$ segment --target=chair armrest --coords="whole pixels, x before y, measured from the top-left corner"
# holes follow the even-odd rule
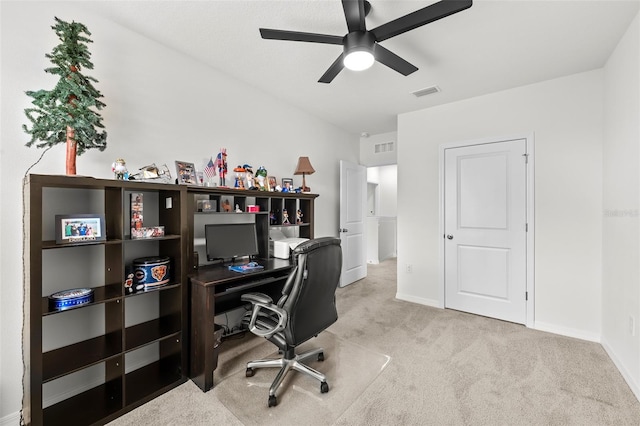
[[[273,303],[273,302],[272,298],[267,295],[260,293],[255,292],[253,293],[246,293],[241,295],[241,300],[253,303],[261,303],[265,304],[269,303]]]
[[[253,308],[251,318],[248,326],[250,331],[254,334],[263,337],[268,338],[283,330],[288,320],[288,316],[287,312],[275,305],[270,297],[261,293],[248,293],[241,296],[241,300],[252,302]],[[256,326],[256,322],[260,314],[272,316],[268,312],[277,314],[278,322],[274,327],[269,327],[265,328],[264,326],[260,328]]]

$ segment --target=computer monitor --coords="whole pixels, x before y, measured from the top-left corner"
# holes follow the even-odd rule
[[[255,223],[242,223],[240,224],[209,224],[205,225],[205,237],[207,260],[210,261],[223,260],[221,261],[233,260],[238,257],[255,256],[259,253],[257,240],[257,236]]]

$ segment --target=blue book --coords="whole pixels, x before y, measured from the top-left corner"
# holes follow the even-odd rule
[[[249,262],[249,263],[241,265],[236,265],[228,266],[228,270],[236,272],[245,273],[254,271],[265,268],[261,265],[260,265],[256,262]]]

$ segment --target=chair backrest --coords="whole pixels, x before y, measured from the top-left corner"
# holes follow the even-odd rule
[[[335,302],[335,292],[339,282],[342,266],[342,252],[339,238],[324,237],[307,241],[297,246],[293,253],[293,257],[297,264],[292,272],[293,280],[289,280],[283,291],[283,296],[277,304],[289,313],[289,320],[284,332],[288,344],[296,346],[313,337],[335,322],[338,317]]]

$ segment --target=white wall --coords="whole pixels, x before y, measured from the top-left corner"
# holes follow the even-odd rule
[[[605,106],[603,164],[603,287],[602,300],[603,314],[602,343],[640,400],[640,334],[638,330],[640,315],[640,171],[640,130],[639,126],[640,108],[640,45],[639,16],[633,22],[609,59],[604,69]],[[630,330],[630,321],[634,322],[634,330]]]
[[[601,324],[602,165],[603,103],[603,70],[597,70],[400,115],[398,133],[398,298],[438,305],[438,248],[443,238],[438,232],[439,183],[438,178],[438,147],[441,143],[535,133],[535,327],[590,340],[599,340]],[[412,264],[413,273],[406,273],[406,264]],[[413,185],[419,178],[420,184],[418,188]]]
[[[92,33],[93,43],[90,47],[95,69],[86,73],[98,78],[97,88],[104,94],[107,107],[102,113],[108,133],[108,149],[102,153],[90,151],[78,159],[78,174],[111,179],[110,165],[117,157],[123,157],[131,170],[153,162],[169,165],[174,174],[174,160],[190,161],[197,164],[223,147],[227,147],[229,166],[248,163],[255,167],[263,165],[276,177],[294,177],[294,183],[299,186],[301,177],[292,175],[299,155],[309,156],[316,171],[307,181],[319,196],[316,203],[316,236],[335,235],[338,228],[339,159],[357,163],[359,156],[358,136],[349,134],[287,105],[198,62],[91,13],[76,11],[73,2],[1,2],[1,6],[2,66],[1,71],[0,190],[4,201],[0,209],[2,300],[0,321],[3,325],[0,354],[0,424],[17,424],[17,415],[21,405],[22,362],[21,357],[22,291],[22,235],[21,180],[27,168],[37,160],[43,151],[23,146],[29,139],[20,126],[27,121],[22,110],[30,105],[24,91],[52,87],[56,80],[42,70],[51,65],[44,56],[59,42],[51,29],[55,16],[84,23]],[[48,174],[64,174],[64,147],[58,146],[48,152],[31,173]]]
[[[395,164],[397,163],[397,132],[390,132],[371,135],[364,137],[360,137],[360,164],[368,167]],[[395,149],[392,151],[375,153],[375,144],[394,142],[393,143]]]

